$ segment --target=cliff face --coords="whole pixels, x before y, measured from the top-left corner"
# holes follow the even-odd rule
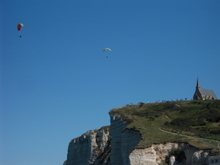
[[[64,163],[67,165],[86,165],[90,164],[99,165],[108,165],[109,160],[110,144],[110,134],[109,127],[103,127],[98,130],[92,131],[88,131],[84,134],[79,137],[72,140],[69,144],[68,148],[67,161]]]
[[[170,165],[175,165],[179,164],[184,165],[206,165],[208,160],[209,151],[199,150],[187,144],[183,143],[173,143],[167,142],[169,143],[161,144],[154,144],[150,147],[142,149],[134,149],[129,156],[130,161],[130,165],[157,165],[164,164],[167,156],[169,156],[169,152],[173,149],[177,149],[179,148],[183,150],[184,152],[185,157],[183,161],[178,162],[175,158],[174,156],[170,156]]]
[[[111,118],[111,127],[110,125],[111,130],[111,134],[112,138],[111,143],[112,146],[110,159],[111,163],[111,165],[128,165],[130,164],[129,155],[131,153],[135,146],[137,146],[141,139],[141,134],[137,131],[125,128],[128,124],[122,120],[121,120],[119,116],[110,116]]]
[[[157,165],[164,164],[165,160],[169,154],[172,149],[180,148],[184,151],[185,159],[180,162],[178,162],[174,156],[170,157],[170,164],[173,165],[207,165],[207,159],[209,155],[209,151],[199,150],[185,143],[173,143],[169,142],[162,144],[154,144],[150,147],[141,149],[135,148],[141,140],[141,135],[138,131],[131,129],[126,128],[128,124],[120,118],[120,116],[114,115],[109,117],[111,118],[111,123],[110,127],[103,127],[98,130],[93,131],[89,131],[81,136],[72,140],[69,144],[68,150],[67,159],[64,164],[67,165]]]

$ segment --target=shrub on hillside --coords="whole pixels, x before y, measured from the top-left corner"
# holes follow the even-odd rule
[[[199,117],[200,119],[204,119],[209,122],[219,122],[220,120],[220,110],[216,108],[212,108],[209,110],[203,111],[202,113]]]
[[[212,128],[210,131],[210,133],[215,134],[220,134],[220,128],[218,127],[216,128]]]

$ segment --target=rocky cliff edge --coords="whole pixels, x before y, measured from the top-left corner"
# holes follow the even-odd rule
[[[67,160],[63,163],[66,165],[158,165],[167,164],[167,158],[170,165],[204,165],[208,164],[208,158],[210,154],[210,150],[204,150],[198,149],[186,143],[180,143],[166,142],[158,144],[153,144],[149,147],[143,148],[135,148],[141,140],[141,135],[139,131],[132,129],[127,128],[128,123],[122,120],[119,115],[110,115],[111,125],[103,127],[98,130],[94,130],[88,131],[84,134],[79,137],[74,139],[69,143],[68,149]],[[171,150],[175,150],[176,149],[181,149],[183,152],[181,161],[177,156],[170,155]]]

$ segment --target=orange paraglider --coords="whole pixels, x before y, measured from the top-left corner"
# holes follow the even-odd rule
[[[25,25],[21,23],[20,22],[17,26],[17,29],[20,33],[20,37],[22,37],[21,32],[21,28]]]

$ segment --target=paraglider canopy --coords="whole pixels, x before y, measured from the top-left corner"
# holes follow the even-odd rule
[[[104,53],[106,50],[113,51],[109,48],[104,48],[103,51]],[[105,57],[108,58],[108,56]]]
[[[21,23],[20,22],[17,26],[17,30],[18,30],[20,34],[19,37],[23,37],[21,35],[21,28],[25,25]]]
[[[25,24],[19,23],[17,26],[17,30],[20,31],[21,29],[24,25]]]
[[[109,48],[104,48],[103,52],[105,52],[106,50],[113,51]]]

